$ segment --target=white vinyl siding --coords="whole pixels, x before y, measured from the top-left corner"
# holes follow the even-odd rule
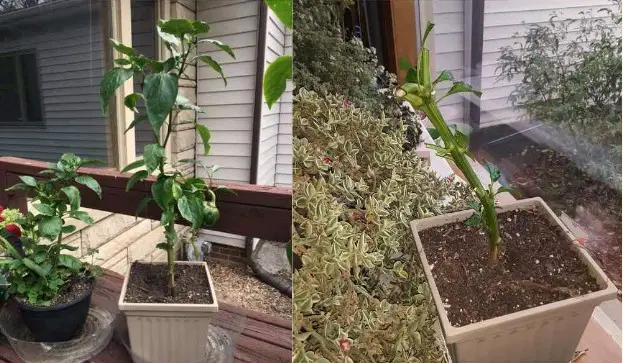
[[[208,22],[211,28],[208,36],[228,44],[236,55],[236,60],[214,46],[202,43],[199,50],[202,54],[210,55],[221,64],[228,83],[225,85],[219,74],[203,63],[197,68],[197,102],[208,114],[198,114],[198,121],[208,127],[211,132],[211,147],[209,156],[203,156],[204,149],[200,139],[197,139],[197,158],[207,165],[219,165],[220,167],[215,177],[222,180],[245,182],[250,182],[252,132],[255,95],[255,85],[259,0],[212,0],[198,2],[197,16],[199,20]],[[204,177],[206,172],[199,165],[196,169],[197,176]]]
[[[132,45],[139,53],[149,57],[154,57],[156,52],[155,41],[156,34],[155,29],[155,2],[152,0],[132,0],[131,6],[132,16]],[[143,154],[144,146],[153,142],[153,133],[149,121],[142,121],[135,127],[135,136],[136,154],[139,155]],[[139,80],[135,78],[134,87],[135,92],[142,92],[140,85]],[[144,104],[141,99],[138,109],[142,115],[145,111]]]
[[[275,179],[275,185],[287,187],[291,187],[292,183],[292,108],[293,102],[292,95],[293,85],[291,80],[288,80],[286,90],[281,97],[279,131],[277,149],[277,159]],[[292,55],[292,31],[286,28],[285,47],[285,51],[287,55]]]
[[[505,46],[518,47],[515,43],[520,39],[514,37],[515,33],[523,34],[533,24],[546,25],[553,11],[559,13],[561,19],[570,18],[578,19],[581,11],[593,10],[593,16],[600,17],[606,14],[596,12],[603,7],[616,8],[607,0],[526,0],[522,1],[510,0],[485,0],[481,88],[483,94],[480,103],[481,110],[480,125],[484,127],[523,120],[525,115],[520,111],[514,109],[507,99],[521,79],[520,74],[509,81],[496,81],[496,70],[499,65],[500,49]],[[435,67],[437,72],[449,69],[457,79],[471,82],[464,77],[465,58],[471,51],[471,44],[465,40],[465,22],[464,1],[450,0],[434,0],[433,7],[435,30]],[[448,98],[441,103],[441,111],[448,122],[464,122],[464,96],[459,95]],[[438,93],[443,94],[446,89],[440,89]]]
[[[107,144],[108,132],[107,123],[102,114],[99,98],[99,85],[104,69],[102,38],[99,25],[100,17],[97,4],[86,2],[75,5],[71,14],[64,16],[62,10],[53,17],[43,18],[35,24],[12,23],[0,24],[8,26],[10,32],[5,34],[0,41],[0,53],[27,50],[35,50],[39,74],[39,81],[44,125],[31,127],[23,126],[18,127],[0,126],[0,155],[8,155],[48,161],[56,160],[63,152],[72,152],[84,157],[95,158],[103,161],[107,161]]]
[[[607,7],[615,9],[609,0],[525,0],[521,1],[507,0],[485,1],[484,31],[483,39],[482,89],[483,93],[481,104],[481,126],[485,127],[522,120],[525,116],[522,112],[514,109],[508,100],[509,96],[521,79],[520,74],[509,82],[505,80],[496,81],[496,69],[499,65],[498,59],[501,54],[500,48],[505,46],[518,47],[515,43],[518,39],[512,37],[516,33],[523,34],[531,24],[547,25],[552,12],[558,12],[560,19],[570,18],[579,19],[581,11],[587,11],[592,9],[594,17],[603,17],[605,13],[596,13],[599,9]],[[570,32],[568,37],[573,38],[578,34]]]
[[[460,0],[435,0],[433,3],[433,12],[435,26],[434,31],[435,52],[434,56],[435,60],[435,70],[437,74],[445,70],[450,71],[457,80],[464,80],[464,1]],[[464,123],[464,99],[460,94],[447,98],[440,103],[440,110],[448,123]],[[452,83],[446,82],[442,87],[437,90],[437,94],[443,95],[449,88]],[[434,39],[428,39],[429,42]]]

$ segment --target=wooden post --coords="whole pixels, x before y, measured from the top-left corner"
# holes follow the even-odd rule
[[[126,96],[134,93],[133,84],[133,79],[131,78],[122,85],[111,99],[109,114],[109,124],[111,132],[111,142],[113,161],[113,166],[119,170],[135,160],[136,159],[135,140],[135,133],[134,129],[125,132],[132,122],[134,118],[133,112],[124,106],[124,100]],[[105,30],[109,37],[127,46],[132,46],[131,2],[124,0],[110,0],[108,10],[108,20],[105,24]],[[122,57],[122,54],[111,47],[109,40],[104,42],[106,71],[114,67],[114,59]]]
[[[392,28],[394,51],[397,73],[400,83],[405,82],[406,72],[400,69],[399,65],[402,58],[408,60],[410,64],[415,65],[417,61],[417,48],[419,32],[417,27],[415,1],[394,0],[390,0],[390,8],[392,24]]]

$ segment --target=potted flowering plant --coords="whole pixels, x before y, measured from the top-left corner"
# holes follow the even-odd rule
[[[422,46],[417,66],[409,70],[406,83],[397,90],[397,96],[408,101],[416,109],[424,112],[444,143],[427,145],[440,156],[452,160],[466,178],[478,201],[471,203],[472,210],[464,211],[412,221],[412,228],[420,258],[437,307],[445,337],[455,362],[513,361],[522,362],[570,362],[594,308],[602,302],[616,297],[616,289],[594,261],[541,198],[524,199],[501,207],[496,206],[495,196],[509,189],[504,187],[494,190],[494,183],[502,176],[495,167],[488,165],[490,184],[485,188],[469,163],[468,137],[458,129],[452,132],[439,110],[438,102],[453,94],[465,92],[480,96],[480,92],[465,83],[454,80],[451,74],[444,70],[434,81],[431,76],[428,49]],[[436,96],[435,87],[442,82],[453,82],[445,96]],[[433,26],[429,23],[422,41],[423,45]]]
[[[164,228],[165,242],[154,243],[156,248],[167,251],[167,263],[133,263],[124,281],[118,307],[126,314],[131,348],[142,359],[174,362],[199,361],[205,356],[205,341],[212,314],[218,311],[216,296],[207,264],[201,261],[175,261],[179,238],[175,226],[176,220],[183,219],[189,222],[193,231],[214,225],[219,219],[215,192],[203,179],[186,177],[167,162],[164,151],[183,111],[204,112],[178,93],[179,82],[189,67],[201,62],[206,64],[221,75],[226,84],[221,66],[209,55],[196,54],[200,43],[211,43],[234,58],[232,50],[220,41],[203,37],[210,29],[206,22],[181,19],[159,21],[157,28],[160,37],[172,56],[163,61],[142,56],[134,49],[112,40],[114,48],[126,57],[114,60],[118,66],[106,73],[101,83],[101,98],[104,111],[116,89],[132,77],[138,77],[142,83],[142,93],[134,93],[125,97],[125,106],[136,112],[139,101],[145,102],[146,115],[137,115],[130,128],[141,122],[150,122],[154,142],[145,146],[142,157],[127,166],[123,171],[137,170],[128,181],[126,190],[155,173],[156,180],[149,195],[139,207],[139,212],[153,201],[162,211],[161,224]],[[210,150],[210,133],[207,127],[195,121],[194,125],[203,142],[206,156]],[[210,174],[216,169],[211,167]]]
[[[31,176],[20,176],[21,182],[6,190],[23,190],[32,196],[32,205],[38,213],[27,212],[24,216],[15,210],[6,210],[2,212],[2,217],[12,223],[5,224],[0,236],[0,242],[9,255],[0,260],[0,268],[9,283],[8,294],[15,299],[25,324],[37,341],[48,342],[66,341],[72,339],[84,324],[89,310],[92,291],[97,277],[100,271],[97,267],[81,261],[72,255],[62,252],[75,250],[79,248],[62,243],[63,234],[75,231],[76,227],[70,224],[70,218],[90,224],[94,221],[80,206],[81,199],[79,190],[74,184],[83,184],[101,197],[101,187],[91,176],[77,174],[82,166],[97,162],[89,159],[83,159],[73,154],[64,154],[56,164],[52,164],[41,173],[51,177],[38,180]]]

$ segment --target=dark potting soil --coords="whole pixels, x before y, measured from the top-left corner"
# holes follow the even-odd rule
[[[599,286],[570,246],[561,230],[553,227],[546,217],[537,212],[521,210],[498,214],[502,242],[497,266],[491,268],[488,263],[489,247],[487,234],[477,227],[467,227],[463,221],[421,231],[420,237],[438,289],[452,325],[457,327],[523,310],[599,290]]]
[[[168,292],[168,265],[164,264],[153,264],[134,262],[131,267],[130,274],[125,299],[124,301],[130,303],[172,303],[195,304],[210,304],[214,302],[210,292],[210,285],[203,266],[199,265],[175,265],[175,297],[170,296]]]
[[[566,156],[521,134],[514,136],[495,146],[475,146],[473,151],[481,162],[487,160],[498,166],[515,191],[519,192],[522,198],[538,196],[543,198],[556,214],[564,212],[574,219],[588,235],[585,243],[585,247],[619,290],[618,296],[621,300],[622,252],[622,193],[612,188],[607,184],[589,175],[578,167]],[[492,138],[508,135],[515,131],[506,124],[486,129],[483,136],[488,136],[493,132]]]
[[[84,296],[88,291],[92,289],[94,282],[91,278],[77,278],[67,284],[65,289],[61,289],[57,295],[51,300],[50,305],[45,305],[51,307],[57,305],[66,304]],[[28,304],[26,299],[17,298],[21,300],[20,301]]]

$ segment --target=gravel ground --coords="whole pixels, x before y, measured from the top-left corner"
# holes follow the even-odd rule
[[[291,320],[292,302],[291,298],[285,296],[277,290],[254,277],[248,267],[230,267],[211,261],[209,264],[210,271],[216,290],[217,300],[258,312]],[[280,277],[289,276],[289,273],[279,273]]]

